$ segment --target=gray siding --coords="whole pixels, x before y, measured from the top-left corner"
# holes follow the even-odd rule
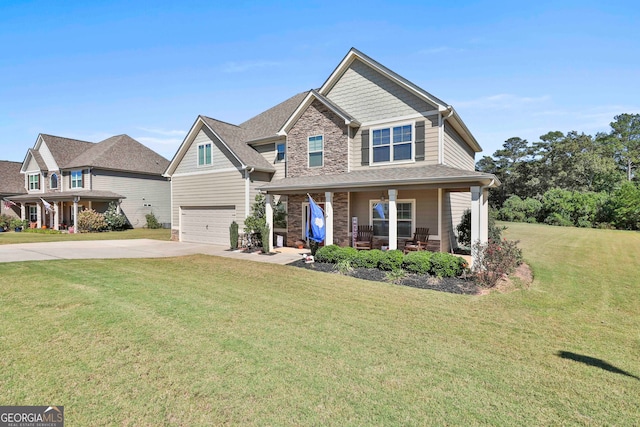
[[[30,172],[39,171],[40,169],[37,163],[37,162],[33,156],[29,156],[31,157],[27,165],[26,171]]]
[[[285,177],[285,161],[280,161],[276,161],[276,145],[280,143],[286,144],[286,140],[283,138],[281,141],[265,144],[253,146],[253,148],[263,156],[269,163],[273,165],[276,171],[272,179],[280,179]],[[286,153],[285,155],[285,159],[286,161]]]
[[[176,169],[175,174],[211,171],[237,167],[240,165],[234,160],[229,160],[230,153],[218,138],[206,128],[200,128],[188,150]],[[212,142],[212,164],[204,166],[197,166],[197,155],[198,145],[202,143],[208,143]]]
[[[356,59],[328,93],[327,97],[337,105],[361,122],[373,121],[391,117],[399,117],[436,109],[434,106],[419,98],[390,79]]]
[[[475,170],[475,153],[463,140],[459,135],[450,125],[445,122],[444,129],[444,156],[443,163],[446,165],[466,170]]]
[[[93,170],[92,176],[93,190],[110,191],[125,196],[121,204],[122,211],[127,217],[133,227],[138,228],[146,225],[146,214],[153,213],[160,223],[170,223],[170,182],[165,178],[131,173],[97,170]]]
[[[227,206],[236,205],[236,217],[241,231],[244,226],[245,208],[245,181],[240,171],[216,172],[215,173],[173,177],[171,182],[173,199],[172,214],[172,229],[179,229],[179,206],[201,207],[208,206]],[[255,183],[259,186],[262,183]]]

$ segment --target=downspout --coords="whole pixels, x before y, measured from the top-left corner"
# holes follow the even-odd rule
[[[440,137],[439,156],[440,164],[445,164],[444,153],[444,133],[445,135],[444,129],[445,121],[451,117],[454,113],[453,107],[449,105],[446,108],[445,112],[448,111],[448,113],[445,117],[442,113],[439,114],[440,124]]]

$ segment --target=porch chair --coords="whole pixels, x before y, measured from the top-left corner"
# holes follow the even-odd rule
[[[359,225],[357,231],[357,235],[355,244],[355,248],[359,250],[371,250],[373,246],[373,238],[374,234],[373,230],[373,226],[365,225]]]
[[[417,251],[426,250],[429,238],[429,228],[425,227],[417,227],[412,239],[406,241],[404,247],[404,253],[406,254],[411,251]]]

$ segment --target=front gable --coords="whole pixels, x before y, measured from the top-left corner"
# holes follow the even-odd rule
[[[366,64],[356,57],[327,91],[326,97],[363,123],[382,120],[395,117],[412,116],[438,110],[438,106],[418,96],[384,74]]]

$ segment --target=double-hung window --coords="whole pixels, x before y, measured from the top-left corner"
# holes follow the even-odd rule
[[[33,205],[29,205],[29,221],[32,222],[37,222],[38,218],[37,206]]]
[[[319,167],[323,166],[323,138],[322,134],[317,136],[310,136],[308,139],[308,161],[309,167]]]
[[[396,202],[397,220],[397,236],[400,238],[411,238],[414,227],[414,205],[413,201],[407,201],[400,201]],[[389,202],[373,201],[370,202],[370,208],[372,223],[374,230],[374,235],[380,237],[388,237],[389,233]],[[384,214],[384,218],[380,215],[379,210],[376,205],[381,205]]]
[[[198,166],[206,166],[212,164],[212,143],[206,143],[198,145]]]
[[[277,162],[281,162],[285,160],[285,144],[283,143],[281,143],[276,145],[276,160]]]
[[[29,183],[29,190],[39,190],[40,188],[40,175],[38,174],[30,174],[28,175]]]
[[[375,129],[372,130],[372,163],[387,163],[391,162],[412,160],[413,156],[413,125],[409,124],[397,126]]]
[[[83,186],[83,175],[82,170],[75,170],[71,172],[71,188],[82,188]]]

